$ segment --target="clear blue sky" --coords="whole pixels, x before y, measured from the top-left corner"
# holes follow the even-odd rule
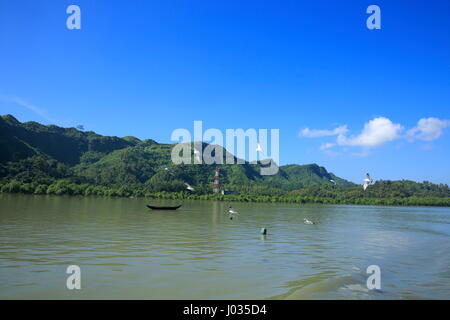
[[[131,135],[169,143],[172,131],[177,128],[192,128],[194,120],[202,120],[206,128],[280,128],[280,164],[315,162],[342,177],[359,183],[367,171],[376,179],[408,179],[450,183],[450,129],[446,120],[450,120],[450,1],[194,1],[105,1],[95,0],[43,1],[0,0],[0,114],[14,114],[21,121],[31,120],[65,126],[85,125],[86,129],[106,135],[124,136]],[[66,9],[71,3],[81,6],[82,30],[66,29]],[[371,3],[381,7],[381,30],[368,30],[366,9]],[[378,117],[389,118],[387,126],[360,136],[366,123]],[[436,118],[429,133],[416,129],[419,119]],[[345,124],[348,128],[340,140],[333,130]],[[298,133],[308,127],[313,134],[306,136]],[[395,127],[393,136],[383,131]],[[328,142],[331,148],[320,148]],[[371,145],[372,138],[379,140]]]

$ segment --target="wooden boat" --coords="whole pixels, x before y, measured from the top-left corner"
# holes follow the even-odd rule
[[[157,206],[147,205],[147,207],[153,210],[175,210],[181,207],[182,206],[181,204],[177,206]]]

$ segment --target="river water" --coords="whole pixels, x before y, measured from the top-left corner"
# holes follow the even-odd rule
[[[150,211],[145,204],[175,204],[179,202],[141,199],[14,195],[0,194],[0,299],[426,299],[450,299],[450,208],[352,206],[234,203],[207,201],[183,201],[183,206],[176,211]],[[79,265],[81,272],[81,290],[68,290],[66,286],[67,275],[66,270],[69,265]],[[380,266],[381,290],[369,290],[366,283],[369,275],[366,268],[372,265]],[[240,215],[230,221],[227,212],[230,204]],[[264,237],[259,233],[262,227],[268,228],[268,235]],[[303,225],[304,218],[314,221],[314,225]]]

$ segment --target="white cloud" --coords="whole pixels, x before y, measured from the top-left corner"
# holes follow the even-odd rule
[[[423,118],[419,120],[417,126],[411,129],[407,132],[407,136],[408,140],[412,141],[417,140],[431,141],[436,139],[440,137],[443,133],[443,129],[450,126],[450,121],[446,120],[441,120],[437,118],[429,117],[431,118]]]
[[[332,130],[318,130],[306,128],[300,131],[300,135],[304,137],[313,138],[319,137],[332,136],[347,133],[348,129],[346,125],[344,125],[336,128]]]
[[[365,123],[362,131],[358,134],[351,135],[347,133],[349,131],[346,124],[331,130],[318,130],[307,128],[303,129],[300,133],[301,136],[311,138],[319,137],[336,136],[335,141],[324,142],[320,146],[320,150],[327,154],[333,153],[335,149],[340,147],[340,151],[356,156],[364,157],[371,154],[371,149],[386,144],[395,140],[409,140],[410,142],[415,140],[432,141],[442,136],[445,128],[450,127],[450,120],[444,120],[432,117],[428,118],[423,118],[418,121],[417,126],[404,133],[404,128],[401,124],[395,123],[388,118],[384,117],[377,117]],[[436,148],[431,145],[426,145],[421,148],[425,150]],[[361,151],[353,152],[353,147],[359,147]]]
[[[364,157],[366,157],[371,154],[370,153],[368,150],[362,150],[364,151],[352,153],[353,156]]]
[[[52,120],[46,115],[46,111],[37,107],[34,105],[25,101],[18,97],[13,97],[13,102],[14,102],[19,105],[28,109],[42,117],[47,120]]]
[[[44,110],[26,101],[19,97],[15,96],[10,96],[0,95],[0,100],[1,100],[8,103],[13,103],[29,110],[43,118],[48,121],[53,121],[52,119],[47,116],[47,112]]]
[[[343,134],[338,135],[337,140],[337,144],[343,146],[351,146],[374,147],[380,146],[386,143],[396,139],[401,138],[399,134],[404,128],[399,124],[394,124],[390,119],[383,117],[379,117],[371,120],[365,124],[363,130],[359,135],[355,136],[348,137]]]
[[[334,151],[330,149],[325,149],[323,150],[322,150],[326,155],[334,157],[338,156],[342,153]]]
[[[425,151],[436,149],[435,145],[434,145],[430,143],[427,143],[421,146],[420,147],[421,150],[427,150]]]
[[[325,150],[333,147],[337,144],[331,143],[325,143],[321,145],[320,150]]]

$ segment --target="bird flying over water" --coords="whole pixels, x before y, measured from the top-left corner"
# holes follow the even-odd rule
[[[195,189],[187,183],[185,183],[186,187],[186,189],[193,192],[194,190],[195,192]]]
[[[366,190],[368,187],[373,181],[370,177],[369,173],[367,173],[365,179],[364,178],[363,190]]]

